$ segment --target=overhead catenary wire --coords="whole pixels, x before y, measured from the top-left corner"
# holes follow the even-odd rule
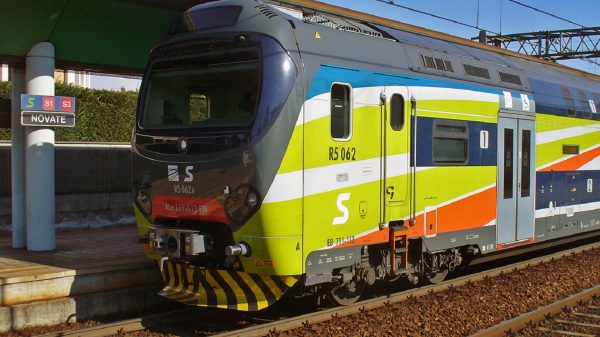
[[[374,0],[376,1],[391,5],[397,7],[401,8],[421,14],[429,16],[442,20],[467,27],[479,30],[478,25],[476,26],[459,21],[428,12],[395,3],[395,0]],[[486,30],[494,34],[499,34],[490,30]]]
[[[449,22],[466,27],[472,28],[480,31],[482,29],[479,25],[480,7],[479,0],[477,4],[477,16],[476,25],[473,25],[453,19],[414,8],[396,3],[395,0],[374,0],[380,2],[417,13],[435,18],[441,20]],[[568,19],[560,17],[548,12],[523,3],[517,0],[507,0],[516,4],[544,14],[584,28],[590,28]],[[502,22],[503,0],[500,0],[499,21],[499,27],[500,33],[489,30],[485,30],[488,32],[497,35],[502,35]],[[598,62],[587,59],[581,59],[585,62],[596,65],[600,65]]]
[[[524,7],[528,8],[537,12],[542,13],[557,19],[570,23],[574,25],[579,26],[582,28],[590,28],[585,26],[568,19],[561,17],[546,11],[537,8],[523,3],[519,1],[515,0],[507,0],[509,1]]]

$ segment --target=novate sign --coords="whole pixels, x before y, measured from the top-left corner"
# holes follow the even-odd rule
[[[38,126],[61,127],[75,127],[75,113],[50,112],[30,111],[22,111],[21,118],[21,125],[26,126]]]
[[[75,127],[75,97],[50,96],[21,94],[21,125],[26,126],[38,126],[61,127]]]

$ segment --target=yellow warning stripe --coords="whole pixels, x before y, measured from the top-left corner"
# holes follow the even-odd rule
[[[284,293],[298,281],[299,277],[293,276],[275,276],[259,274],[249,274],[244,272],[229,270],[212,270],[166,261],[162,276],[166,284],[159,295],[190,305],[247,311],[261,310],[276,302]],[[193,273],[198,273],[195,279]]]
[[[237,302],[237,310],[244,311],[248,311],[248,305],[246,297],[245,297],[243,292],[238,292],[234,291],[234,294],[236,298]],[[217,271],[230,286],[236,284],[236,283],[228,272],[221,271]]]
[[[246,273],[240,273],[241,277],[250,288],[250,289],[255,296],[258,309],[259,310],[261,310],[269,306],[268,301],[266,296],[259,287],[254,280],[250,278],[250,276]]]
[[[283,294],[283,293],[270,277],[266,275],[260,275],[261,278],[273,293],[274,295],[277,299],[281,297]]]
[[[214,291],[217,298],[217,302],[215,303],[206,303],[206,306],[213,306],[219,308],[227,309],[228,307],[228,303],[227,299],[226,294],[222,287],[220,287],[219,282],[216,281],[212,275],[212,274],[207,272],[206,274],[208,283],[212,286]],[[201,304],[199,304],[199,306],[204,306]]]

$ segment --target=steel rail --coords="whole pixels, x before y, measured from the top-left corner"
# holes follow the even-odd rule
[[[469,337],[503,337],[510,333],[514,333],[525,327],[526,325],[539,322],[546,320],[548,315],[554,315],[560,313],[566,307],[572,307],[577,305],[582,301],[590,300],[592,297],[600,295],[600,284],[584,291],[535,310],[521,315],[510,320],[504,321],[499,324],[471,335]]]
[[[516,263],[469,275],[446,281],[437,285],[430,285],[393,294],[363,301],[344,307],[338,307],[325,310],[320,312],[307,314],[295,317],[224,333],[213,336],[216,337],[232,337],[236,336],[251,337],[256,337],[279,333],[293,329],[334,319],[359,313],[364,311],[405,301],[409,299],[426,295],[469,284],[492,277],[502,275],[508,272],[520,270],[543,263],[555,260],[569,255],[582,253],[589,250],[600,248],[600,241],[583,246],[521,262]]]
[[[142,317],[124,320],[83,328],[53,332],[39,335],[36,337],[65,337],[70,336],[93,337],[99,337],[117,335],[120,333],[126,333],[138,331],[157,326],[169,324],[187,319],[197,308],[193,307],[162,313],[154,314]],[[207,312],[203,313],[194,313],[195,317],[209,316],[217,313],[214,312]]]

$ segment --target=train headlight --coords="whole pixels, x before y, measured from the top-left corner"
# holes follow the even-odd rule
[[[236,190],[229,194],[224,204],[226,212],[230,219],[236,222],[243,222],[257,210],[260,204],[260,198],[258,192],[248,185],[241,185]]]

